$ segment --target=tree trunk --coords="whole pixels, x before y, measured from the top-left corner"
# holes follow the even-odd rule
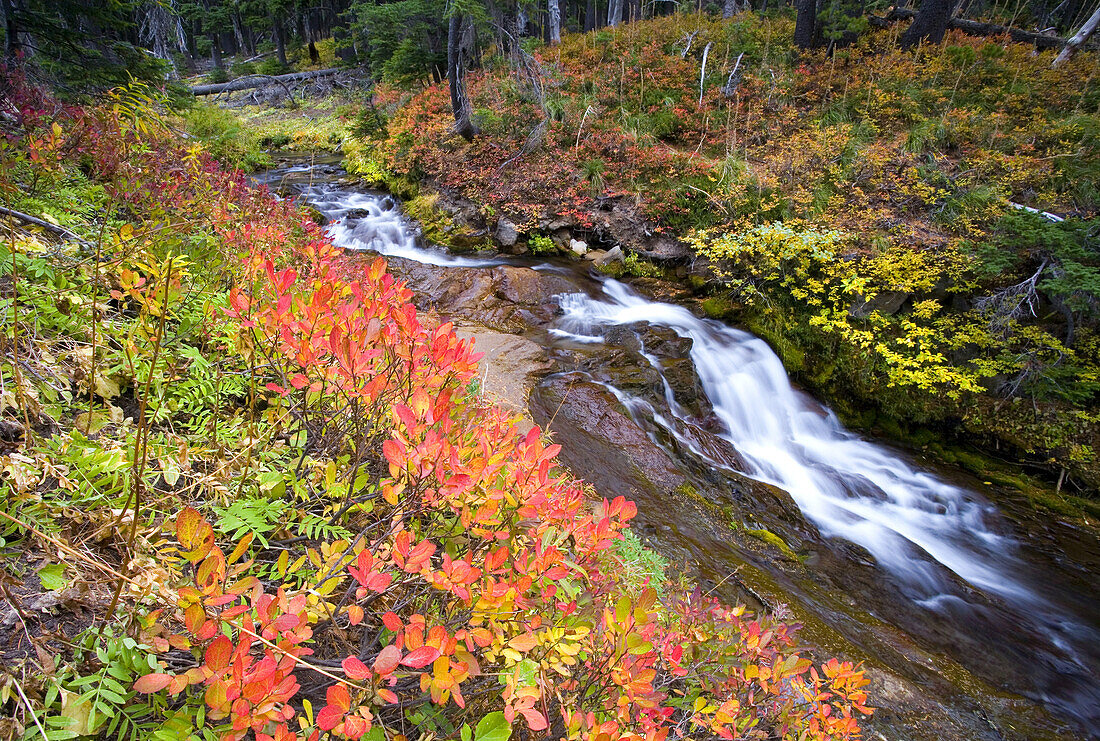
[[[548,0],[548,14],[550,43],[555,44],[560,43],[561,37],[561,13],[559,4],[559,0]]]
[[[285,33],[281,19],[276,15],[272,15],[273,33],[276,46],[277,56],[281,65],[286,66],[287,62],[285,43]]]
[[[585,10],[584,31],[587,32],[594,30],[599,26],[599,22],[597,16],[596,0],[587,0]]]
[[[808,49],[813,46],[816,28],[817,0],[797,0],[797,14],[793,41],[798,48]]]
[[[351,31],[346,20],[341,13],[333,12],[334,19],[332,30],[335,44],[337,57],[345,64],[349,65],[354,63],[356,59],[355,50],[353,44]]]
[[[623,0],[610,0],[608,12],[608,21],[607,26],[616,27],[620,24],[622,20]]]
[[[472,141],[478,132],[472,121],[470,107],[464,84],[464,50],[462,42],[464,34],[464,17],[456,13],[450,17],[448,29],[448,47],[447,51],[449,87],[453,114],[455,119],[455,132],[468,141]]]
[[[900,39],[900,46],[905,49],[911,48],[925,40],[936,45],[942,41],[950,21],[953,8],[953,0],[921,0],[918,12],[913,22]]]
[[[223,63],[220,45],[219,35],[216,33],[211,33],[209,37],[211,42],[211,55],[213,64],[216,69],[220,69],[223,68]]]
[[[286,83],[316,79],[331,76],[340,72],[339,67],[322,70],[292,73],[274,76],[262,75],[249,75],[224,83],[207,84],[191,87],[191,92],[194,96],[215,95],[227,92],[232,92],[275,84],[285,86]],[[289,87],[283,87],[290,93]]]
[[[19,30],[14,6],[12,0],[0,0],[0,8],[3,11],[5,31],[5,54],[9,57],[14,57],[19,44],[18,38]]]
[[[1100,6],[1097,9],[1076,34],[1071,38],[1058,56],[1051,65],[1056,68],[1061,66],[1075,54],[1080,46],[1087,42],[1090,37],[1094,34],[1100,22]]]
[[[243,52],[247,52],[248,49],[243,31],[240,15],[235,12],[232,15],[232,25],[237,47]]]
[[[727,19],[733,17],[739,10],[739,5],[738,0],[725,0],[723,7],[723,18]]]

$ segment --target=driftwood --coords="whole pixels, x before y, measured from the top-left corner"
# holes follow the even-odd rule
[[[952,18],[948,23],[948,28],[960,30],[970,35],[981,36],[1007,35],[1014,41],[1033,44],[1040,49],[1060,48],[1066,45],[1067,41],[1060,37],[989,23],[981,22],[959,18]],[[914,10],[903,8],[894,8],[884,17],[871,15],[869,19],[872,25],[882,28],[887,28],[897,21],[911,19],[917,15]]]
[[[334,75],[341,71],[338,67],[322,70],[287,74],[278,76],[256,75],[249,75],[225,83],[201,85],[190,88],[194,96],[213,95],[260,87],[274,83],[283,86],[286,90],[286,83],[308,80]]]
[[[1087,43],[1090,38],[1100,25],[1100,8],[1099,6],[1089,19],[1085,22],[1081,28],[1067,43],[1059,55],[1052,64],[1053,67],[1057,68],[1066,62],[1076,53],[1077,49]]]

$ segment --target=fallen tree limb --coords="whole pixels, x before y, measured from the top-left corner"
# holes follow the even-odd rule
[[[91,243],[83,239],[73,232],[63,227],[24,213],[0,206],[0,213],[20,220],[26,223],[32,224],[64,238],[91,247]]]
[[[1087,43],[1090,38],[1100,25],[1100,8],[1099,6],[1089,19],[1084,23],[1080,29],[1067,43],[1059,55],[1052,64],[1053,67],[1057,68],[1066,62],[1076,53],[1077,49]]]
[[[225,83],[201,85],[190,88],[194,96],[212,95],[265,86],[272,83],[281,85],[285,88],[287,83],[314,79],[334,75],[342,70],[339,68],[331,68],[323,70],[294,73],[276,76],[260,75],[249,75]]]
[[[1068,42],[1062,38],[1000,25],[958,18],[952,18],[948,23],[948,28],[960,30],[970,35],[981,36],[1008,35],[1014,41],[1033,44],[1040,49],[1062,48]],[[895,21],[912,19],[916,14],[915,10],[903,8],[894,8],[885,17],[872,15],[868,18],[872,25],[881,28],[890,27]]]

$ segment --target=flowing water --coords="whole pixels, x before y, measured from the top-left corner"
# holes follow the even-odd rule
[[[560,315],[538,334],[549,348],[613,345],[613,328],[662,327],[689,341],[691,366],[715,418],[713,434],[732,445],[740,456],[739,473],[789,492],[802,514],[827,541],[852,543],[869,553],[882,578],[881,593],[872,598],[900,606],[893,624],[914,633],[923,614],[951,626],[952,636],[940,636],[928,629],[919,641],[947,654],[960,635],[1004,657],[971,657],[970,665],[1025,662],[1023,686],[1008,687],[1012,680],[1001,680],[1001,688],[1022,694],[1070,718],[1086,736],[1096,735],[1100,719],[1100,652],[1093,595],[1075,593],[1046,563],[1037,566],[1012,524],[985,497],[916,466],[897,451],[846,430],[835,414],[792,386],[779,358],[762,340],[746,332],[695,316],[686,308],[645,298],[622,282],[583,275],[570,265],[522,265],[557,272],[574,282],[577,290],[556,296]],[[300,192],[330,220],[329,232],[339,246],[452,270],[516,264],[516,258],[459,257],[422,245],[392,197],[305,182]],[[659,382],[644,396],[605,380],[598,381],[646,428],[660,433],[705,466],[731,470],[728,460],[715,459],[694,437],[684,434],[685,425],[695,424],[692,400],[678,397],[665,373],[665,363],[643,345],[639,352]],[[1065,726],[1044,738],[1071,732]],[[1080,617],[1082,603],[1090,614]]]

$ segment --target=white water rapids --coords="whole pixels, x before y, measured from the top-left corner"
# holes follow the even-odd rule
[[[832,412],[821,407],[793,388],[781,361],[765,342],[748,333],[697,317],[681,306],[647,300],[616,280],[603,281],[604,294],[596,299],[578,293],[560,297],[564,315],[554,333],[581,342],[602,341],[597,328],[643,322],[667,327],[692,341],[690,354],[697,375],[724,429],[720,435],[728,440],[749,464],[748,476],[789,491],[802,511],[827,536],[845,538],[865,548],[886,568],[914,586],[928,600],[948,591],[941,576],[916,548],[975,586],[1014,598],[1031,598],[1028,590],[994,565],[1013,549],[1012,541],[990,530],[985,519],[993,513],[991,507],[969,493],[908,465],[887,449],[864,440],[846,430]],[[671,410],[680,408],[666,383],[665,392]]]
[[[1071,674],[1082,679],[1060,699],[1042,698],[1068,708],[1088,725],[1096,721],[1096,632],[1046,600],[1042,578],[1027,565],[1002,516],[983,497],[915,467],[887,447],[869,441],[845,429],[835,414],[793,387],[780,360],[762,339],[712,320],[700,319],[681,306],[649,300],[618,281],[604,279],[589,294],[578,292],[558,296],[562,314],[548,331],[565,343],[611,343],[605,337],[610,327],[647,324],[668,328],[691,341],[690,356],[698,380],[723,428],[716,433],[731,443],[744,459],[749,477],[787,490],[803,513],[827,537],[848,540],[867,550],[882,569],[890,573],[914,609],[955,614],[959,629],[966,632],[971,596],[961,581],[998,598],[1010,611],[1007,625],[1018,621],[1021,633],[1039,637],[1049,648],[1034,647],[1055,677]],[[331,221],[327,229],[338,246],[450,269],[515,264],[511,258],[460,257],[420,245],[415,230],[392,197],[308,184],[302,194]],[[619,389],[608,387],[632,413],[645,415],[699,457],[724,468],[682,435],[666,414],[687,422],[688,416],[665,379],[662,393],[668,409],[661,411]],[[642,354],[664,378],[660,361],[643,350]]]

